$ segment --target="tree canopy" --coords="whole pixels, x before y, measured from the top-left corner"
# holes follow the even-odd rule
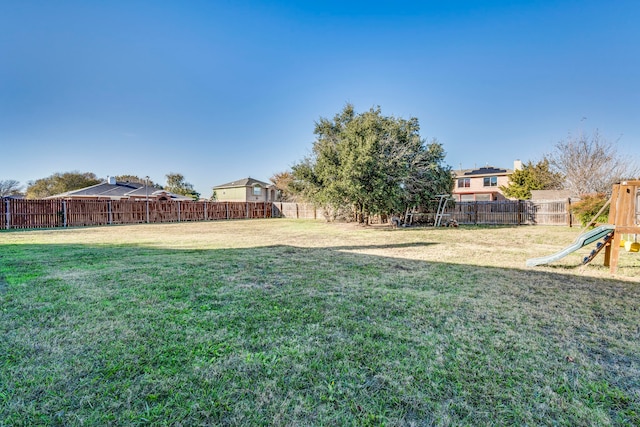
[[[548,159],[545,158],[535,164],[530,161],[523,165],[522,169],[516,170],[509,176],[509,185],[499,187],[506,197],[523,200],[530,199],[532,195],[530,190],[553,190],[562,189],[564,178],[561,173],[551,171]]]
[[[439,194],[451,192],[453,184],[451,168],[443,164],[445,153],[441,145],[435,140],[427,144],[419,135],[420,126],[416,118],[405,119],[382,115],[379,107],[357,115],[352,104],[347,104],[344,109],[331,120],[322,117],[316,124],[314,132],[316,139],[312,148],[312,155],[292,167],[293,182],[290,187],[296,192],[317,203],[329,205],[338,208],[348,206],[352,208],[359,222],[367,222],[370,214],[389,214],[402,211],[408,206],[427,202]]]
[[[76,171],[55,174],[48,177],[39,179],[34,182],[29,182],[26,191],[26,197],[30,199],[38,199],[95,185],[101,182],[94,173],[88,172],[83,173]]]
[[[281,201],[286,202],[293,202],[297,201],[297,197],[294,190],[292,186],[294,181],[294,177],[291,171],[287,171],[275,173],[270,179],[270,180],[274,185],[279,193]]]
[[[638,165],[633,159],[618,152],[616,142],[612,142],[601,136],[597,129],[591,136],[581,132],[578,136],[569,135],[569,137],[557,143],[553,152],[547,156],[550,166],[565,177],[564,188],[568,189],[575,195],[580,195],[598,193],[610,193],[613,183],[626,179],[637,178],[640,174]]]
[[[135,183],[141,184],[160,189],[163,187],[152,180],[146,177],[141,177],[134,175],[124,174],[126,175],[119,175],[115,177],[116,181]]]
[[[8,179],[10,180],[0,180],[0,198],[2,197],[13,196],[21,194],[22,188],[19,181]]]
[[[179,173],[170,173],[166,175],[167,180],[167,184],[164,189],[172,193],[191,197],[195,200],[198,200],[200,196],[200,193],[196,192],[191,183],[186,182],[184,176]]]

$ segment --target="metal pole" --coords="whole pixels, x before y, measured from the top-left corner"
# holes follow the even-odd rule
[[[148,225],[149,221],[149,207],[148,188],[148,184],[149,176],[146,176],[145,179],[145,188],[146,208],[146,222]]]
[[[6,200],[5,198],[5,213],[6,225],[6,229],[10,229],[11,227],[11,223],[10,204],[8,197]]]

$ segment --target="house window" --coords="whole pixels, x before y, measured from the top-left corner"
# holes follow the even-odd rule
[[[495,176],[491,176],[493,177],[484,177],[483,184],[486,187],[493,187],[497,186],[497,177]]]
[[[260,196],[261,194],[261,187],[257,186],[253,187],[253,195],[256,196]]]
[[[458,188],[469,188],[470,186],[470,178],[462,178],[458,179]]]

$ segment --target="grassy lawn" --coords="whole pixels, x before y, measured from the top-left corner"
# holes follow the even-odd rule
[[[577,266],[590,247],[547,267],[525,268],[525,259],[552,253],[571,243],[580,230],[561,227],[398,229],[282,219],[0,232],[0,426],[71,425],[640,425],[640,254],[621,252],[619,274],[612,276],[599,257],[585,269]]]

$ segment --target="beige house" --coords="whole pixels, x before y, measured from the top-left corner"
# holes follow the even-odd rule
[[[513,169],[506,169],[489,166],[485,166],[477,169],[466,169],[455,171],[455,183],[452,195],[456,201],[493,201],[506,199],[500,189],[500,186],[508,186],[509,182],[509,176],[513,173]],[[522,163],[519,159],[514,162],[514,169],[522,169]]]
[[[274,185],[254,179],[249,177],[213,187],[215,194],[216,201],[243,202],[272,202],[277,201],[278,193]]]

